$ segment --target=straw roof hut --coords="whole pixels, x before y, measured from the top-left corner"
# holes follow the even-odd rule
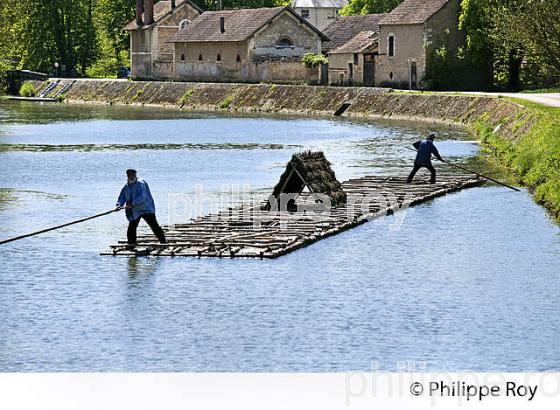
[[[273,192],[274,197],[278,198],[281,193],[301,193],[306,186],[311,194],[322,194],[326,195],[330,198],[332,207],[336,207],[346,203],[346,193],[343,191],[341,183],[337,180],[334,172],[331,167],[331,163],[326,158],[323,152],[315,152],[307,151],[293,155]]]

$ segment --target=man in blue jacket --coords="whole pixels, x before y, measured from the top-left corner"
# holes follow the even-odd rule
[[[417,150],[417,154],[414,165],[413,169],[407,179],[406,183],[411,183],[415,175],[420,168],[424,167],[428,169],[431,174],[430,183],[435,185],[436,181],[436,171],[432,164],[431,159],[432,154],[441,161],[443,160],[433,142],[435,138],[435,134],[431,132],[426,140],[418,141],[413,144],[414,148]]]
[[[128,182],[122,189],[117,201],[117,207],[125,207],[126,216],[129,221],[127,236],[129,246],[135,246],[137,243],[137,229],[140,219],[144,219],[158,239],[160,243],[166,243],[165,233],[158,223],[155,214],[155,205],[148,184],[144,180],[137,178],[137,172],[133,168],[126,171]]]

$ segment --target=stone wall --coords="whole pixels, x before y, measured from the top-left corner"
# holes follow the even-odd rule
[[[350,117],[412,119],[424,121],[472,125],[482,118],[490,125],[501,123],[500,133],[514,140],[528,129],[514,127],[527,112],[522,106],[501,99],[481,96],[463,96],[422,93],[396,93],[389,89],[348,87],[321,87],[297,85],[216,83],[147,82],[107,80],[77,80],[65,95],[67,103],[127,104],[169,106],[195,111],[206,110],[220,110],[221,103],[225,100],[229,100],[228,110],[245,111],[327,115],[331,116],[342,103],[352,100],[353,104],[345,114]],[[32,82],[38,90],[46,86],[46,82]],[[52,92],[53,94],[67,82],[73,80],[62,80],[60,85]]]
[[[311,69],[306,68],[299,60],[252,62],[247,57],[249,47],[246,42],[236,43],[209,42],[197,44],[195,48],[190,43],[178,43],[176,49],[175,73],[174,78],[184,81],[235,82],[270,82],[293,83],[317,83],[319,79],[319,68]],[[242,60],[237,62],[237,55]],[[199,56],[202,56],[202,61],[199,61]],[[220,61],[216,61],[220,55]]]
[[[184,63],[194,63],[203,65],[209,63],[216,63],[219,54],[221,58],[220,64],[232,68],[240,66],[237,62],[237,54],[241,57],[242,62],[246,62],[247,58],[247,42],[205,42],[203,43],[176,43],[176,62],[181,62],[181,56],[185,57]],[[198,60],[201,54],[202,60]]]

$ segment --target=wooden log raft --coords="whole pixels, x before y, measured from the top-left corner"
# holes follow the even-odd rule
[[[159,244],[153,235],[139,235],[137,248],[133,250],[127,249],[126,241],[121,241],[102,255],[135,257],[148,255],[153,256],[234,257],[275,258],[311,244],[329,236],[334,235],[378,217],[393,213],[403,205],[412,206],[461,189],[483,184],[483,180],[470,174],[440,172],[437,184],[429,184],[424,181],[417,181],[406,185],[404,177],[390,177],[368,176],[347,181],[342,184],[347,200],[345,204],[319,214],[268,211],[265,206],[243,205],[214,214],[202,216],[189,223],[164,228],[168,240],[167,244]],[[296,203],[299,211],[307,201],[306,194],[302,194]]]

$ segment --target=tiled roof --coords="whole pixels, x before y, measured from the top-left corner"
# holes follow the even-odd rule
[[[289,7],[276,7],[272,8],[261,8],[218,11],[209,11],[204,13],[185,28],[179,31],[167,41],[171,43],[184,42],[238,42],[245,41],[261,28],[281,13],[285,11],[290,13],[301,22],[317,33],[322,39],[326,39],[325,35],[308,22],[303,19]],[[224,17],[225,32],[220,33],[220,17]]]
[[[368,15],[347,16],[339,17],[324,30],[325,35],[331,40],[323,43],[322,50],[324,53],[339,47],[346,43],[356,36],[358,33],[368,31],[379,32],[379,21],[387,14],[366,14]]]
[[[365,50],[372,51],[377,48],[378,40],[379,39],[378,34],[372,31],[364,31],[359,33],[346,43],[341,46],[328,52],[331,54],[351,54],[364,52]]]
[[[335,8],[340,9],[345,6],[348,2],[348,0],[294,0],[291,7],[298,8]]]
[[[155,24],[160,20],[172,12],[171,1],[166,0],[162,0],[154,3],[154,20]],[[176,10],[184,5],[189,4],[198,11],[202,13],[202,9],[201,9],[195,4],[188,0],[176,0]],[[136,20],[134,19],[127,24],[122,30],[128,31],[133,30],[140,28],[136,23]],[[142,28],[152,27],[147,25],[143,25]],[[145,21],[145,11],[143,14],[143,21]]]
[[[406,0],[398,6],[379,22],[383,25],[414,24],[421,24],[425,22],[447,4],[450,0]]]

